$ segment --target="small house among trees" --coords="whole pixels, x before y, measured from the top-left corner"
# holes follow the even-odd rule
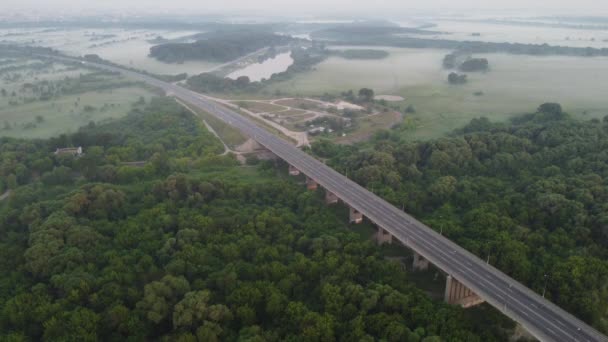
[[[71,155],[75,157],[79,157],[83,155],[83,151],[82,147],[78,147],[76,148],[57,148],[55,152],[53,153],[56,155]]]

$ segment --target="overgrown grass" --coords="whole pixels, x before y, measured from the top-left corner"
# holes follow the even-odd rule
[[[206,180],[215,180],[220,179],[232,182],[240,182],[249,184],[253,183],[276,182],[276,175],[266,174],[258,171],[258,166],[243,166],[239,167],[227,166],[220,166],[213,168],[209,167],[189,173],[189,174],[198,178]]]
[[[240,110],[234,110],[238,113],[246,117],[255,122],[260,126],[263,127],[271,133],[295,144],[295,140],[285,135],[280,131],[261,119],[252,116]]]
[[[178,101],[178,103],[182,103],[186,105],[188,109],[192,111],[200,118],[206,121],[215,131],[219,136],[222,141],[231,148],[233,148],[244,143],[247,139],[239,130],[233,127],[214,116],[196,107],[196,106]]]
[[[282,107],[278,106],[268,103],[249,101],[238,101],[234,103],[242,108],[246,109],[255,113],[268,113],[280,111],[285,109]]]
[[[87,93],[78,95],[69,95],[48,101],[40,101],[9,107],[0,108],[0,135],[5,136],[25,138],[46,138],[75,131],[80,127],[92,121],[97,122],[105,120],[119,118],[125,115],[132,109],[132,105],[141,97],[148,99],[152,96],[151,92],[145,89],[137,87],[121,88],[121,89]],[[4,129],[4,121],[11,125],[12,129]],[[37,122],[37,117],[44,118],[41,122]],[[85,106],[90,106],[93,110],[86,110]],[[104,105],[110,105],[103,110]],[[33,124],[29,129],[27,124]],[[76,101],[80,103],[75,106]]]
[[[90,70],[65,65],[58,63],[47,64],[23,58],[14,62],[16,69],[0,71],[0,88],[5,90],[0,97],[0,136],[6,136],[24,138],[46,138],[75,131],[80,127],[92,121],[97,122],[122,117],[132,109],[132,104],[141,98],[148,99],[154,95],[153,91],[114,75],[92,75]],[[42,97],[40,93],[30,92],[31,87],[51,88],[51,96]],[[85,79],[80,78],[85,75]]]
[[[403,96],[406,101],[389,103],[398,106],[403,112],[408,105],[413,105],[417,113],[407,114],[404,138],[414,140],[427,140],[443,136],[455,128],[461,127],[474,118],[485,116],[494,121],[504,121],[518,114],[532,111],[544,102],[560,102],[566,111],[580,118],[602,117],[608,113],[608,100],[603,92],[602,80],[608,77],[608,70],[602,66],[608,62],[608,58],[585,58],[557,56],[550,57],[495,54],[475,56],[488,58],[490,62],[490,71],[486,73],[469,73],[469,83],[459,86],[450,86],[447,82],[448,70],[443,70],[441,60],[447,51],[441,50],[388,48],[390,55],[387,59],[379,61],[345,60],[333,57],[319,64],[313,71],[299,74],[287,81],[270,85],[267,90],[271,94],[279,90],[283,96],[312,96],[327,93],[337,94],[351,89],[355,91],[364,87],[373,88],[377,93]]]
[[[349,133],[344,137],[338,137],[335,142],[344,143],[352,143],[362,141],[367,139],[374,134],[374,132],[384,129],[388,129],[401,122],[402,116],[398,113],[393,111],[389,111],[370,116],[359,118],[356,129]]]

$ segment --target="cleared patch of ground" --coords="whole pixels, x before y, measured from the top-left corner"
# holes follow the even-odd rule
[[[283,111],[275,113],[274,115],[282,117],[295,116],[301,115],[307,113],[305,110],[291,109],[289,110]]]
[[[125,115],[132,109],[132,105],[141,97],[148,99],[153,95],[150,91],[136,87],[130,87],[113,90],[109,90],[75,95],[63,96],[52,101],[39,101],[0,109],[0,122],[10,125],[11,129],[3,126],[0,130],[0,135],[25,138],[46,138],[59,135],[63,133],[73,132],[92,121],[96,122],[120,118]]]
[[[286,109],[283,107],[274,105],[269,103],[253,101],[237,101],[234,103],[242,108],[246,109],[255,113],[268,113],[280,111]]]
[[[312,114],[299,115],[301,116],[283,118],[279,119],[280,122],[285,125],[289,128],[296,131],[303,131],[307,129],[305,123],[309,120],[313,119],[316,116]]]
[[[294,108],[307,109],[313,110],[322,108],[318,102],[312,101],[305,99],[286,99],[288,100],[283,100],[273,101],[273,103]]]
[[[307,134],[309,130],[317,130],[314,134],[315,138],[334,139],[341,143],[352,143],[368,139],[376,130],[389,128],[402,121],[401,114],[392,110],[388,111],[381,111],[377,108],[371,108],[370,113],[362,106],[341,100],[329,102],[313,98],[289,98],[267,99],[249,99],[239,100],[220,100],[228,103],[232,106],[241,106],[242,111],[248,111],[263,120],[271,126],[278,125],[294,134]],[[354,110],[356,118],[352,119],[350,115]],[[321,133],[317,132],[321,129]]]
[[[402,116],[399,112],[388,111],[390,112],[381,113],[359,119],[357,128],[353,131],[346,134],[346,136],[338,137],[335,141],[342,144],[351,144],[369,139],[377,130],[388,129],[401,122],[402,120]]]
[[[365,109],[361,106],[351,103],[344,101],[340,101],[334,104],[333,104],[337,109],[342,110],[346,110],[344,109],[351,110],[361,110]]]
[[[373,98],[376,100],[384,100],[388,102],[400,102],[406,100],[403,97],[394,95],[378,95]]]

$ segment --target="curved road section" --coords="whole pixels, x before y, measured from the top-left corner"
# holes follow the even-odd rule
[[[462,283],[504,314],[522,325],[541,341],[597,341],[608,342],[608,338],[572,315],[545,299],[518,282],[441,235],[409,215],[287,142],[258,126],[252,121],[202,95],[179,86],[164,82],[154,78],[125,69],[68,58],[53,56],[45,56],[72,62],[80,62],[98,68],[120,73],[160,88],[178,98],[202,109],[238,129],[305,174],[327,190],[335,194],[346,203],[389,232],[401,242]]]

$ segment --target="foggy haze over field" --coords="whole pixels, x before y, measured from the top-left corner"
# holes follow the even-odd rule
[[[563,341],[608,342],[608,48],[608,0],[0,0],[0,341],[406,341],[435,342]]]
[[[271,0],[249,1],[240,0],[210,1],[178,0],[174,1],[154,0],[140,0],[128,1],[110,0],[101,2],[81,0],[4,0],[2,8],[3,12],[29,12],[63,15],[76,15],[80,10],[88,14],[92,13],[125,11],[150,14],[167,13],[188,15],[197,14],[280,15],[284,17],[294,17],[312,15],[362,15],[377,16],[381,15],[404,16],[414,13],[428,13],[432,12],[462,14],[500,13],[504,15],[522,14],[529,15],[561,15],[565,14],[588,15],[608,15],[608,4],[593,0],[567,0],[563,1],[541,0],[532,2],[525,0],[488,0],[483,2],[472,0],[384,0],[371,2],[342,0],[323,1],[319,0],[297,0],[293,1]]]

